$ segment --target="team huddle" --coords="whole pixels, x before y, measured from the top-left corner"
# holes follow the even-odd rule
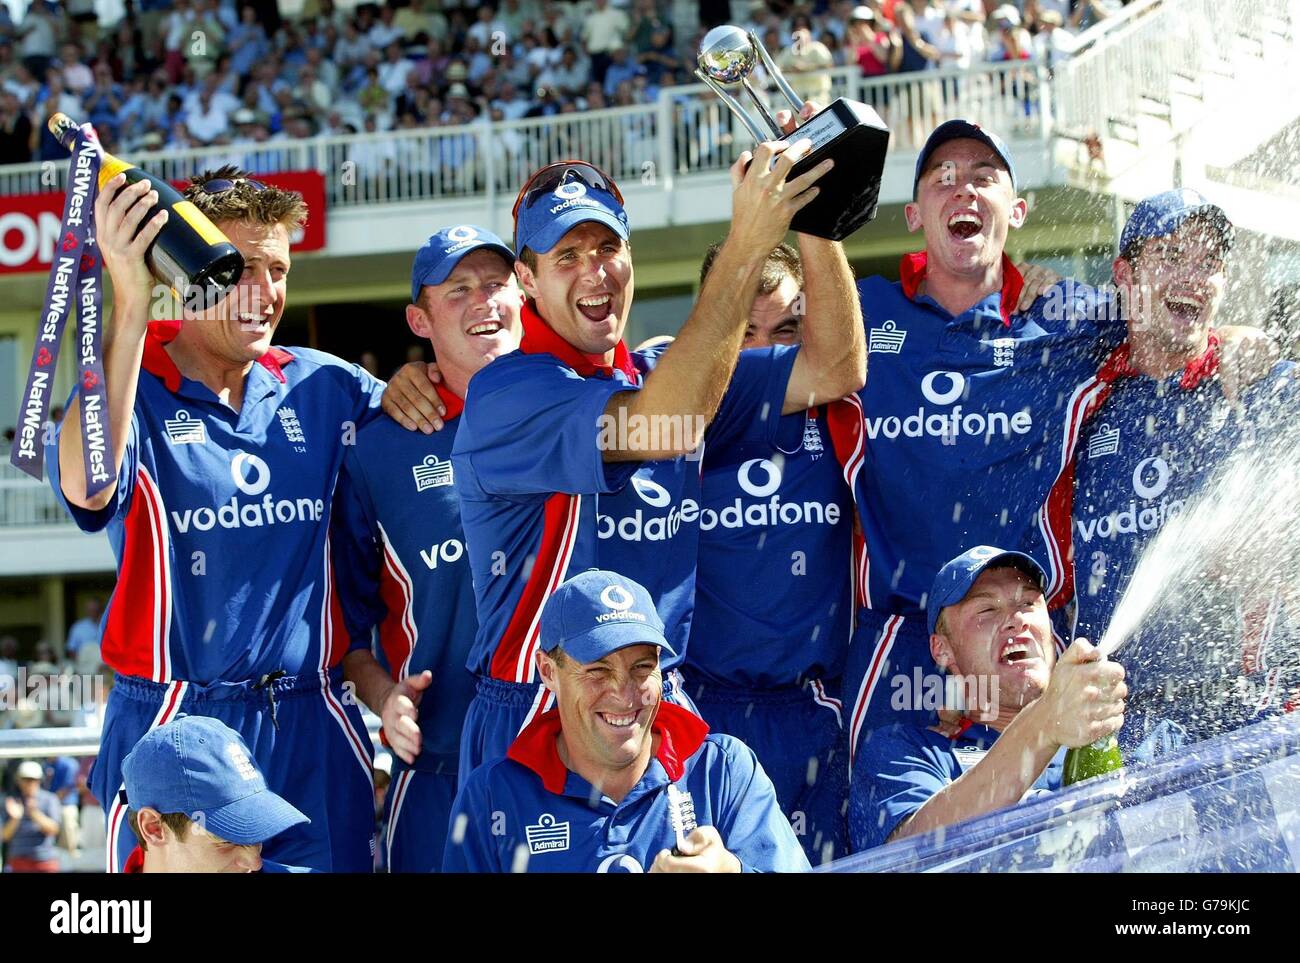
[[[1011,154],[997,135],[961,119],[939,125],[920,154],[906,219],[925,247],[902,260],[900,281],[855,278],[840,243],[786,232],[831,162],[791,177],[810,145],[793,139],[760,145],[734,165],[731,229],[702,258],[699,298],[676,336],[631,349],[623,339],[635,291],[631,227],[616,183],[577,159],[534,172],[515,201],[513,246],[476,224],[439,229],[415,255],[406,323],[437,360],[405,367],[387,385],[321,351],[271,345],[286,302],[290,233],[308,215],[300,198],[229,169],[199,176],[185,193],[245,256],[245,275],[226,299],[178,322],[150,322],[144,251],[167,215],[147,221],[149,186],[109,183],[96,204],[97,237],[116,292],[106,370],[117,484],[88,497],[74,397],[50,453],[51,482],[82,529],[108,532],[120,567],[100,650],[117,675],[90,786],[107,811],[109,871],[286,870],[369,873],[379,844],[391,872],[793,871],[981,815],[1060,788],[1063,753],[1114,734],[1132,759],[1150,759],[1213,733],[1209,713],[1162,696],[1195,625],[1164,626],[1143,636],[1141,670],[1102,658],[1096,646],[1147,542],[1222,460],[1257,439],[1296,399],[1295,372],[1256,329],[1215,327],[1234,230],[1223,211],[1196,192],[1176,189],[1141,202],[1125,227],[1111,287],[1096,289],[1006,257],[1007,235],[1027,218]],[[1285,599],[1257,590],[1239,608],[1280,612],[1231,672],[1269,677],[1268,693],[1236,722],[1290,709],[1296,693]],[[372,752],[358,702],[376,712],[395,758],[383,839],[374,839]],[[981,680],[980,698],[927,700],[929,679]]]

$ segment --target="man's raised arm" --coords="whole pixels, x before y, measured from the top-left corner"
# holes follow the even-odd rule
[[[113,199],[118,188],[126,182],[123,174],[106,183],[95,204],[96,240],[113,282],[114,308],[105,343],[104,369],[113,446],[112,458],[115,475],[120,472],[128,440],[145,340],[152,277],[145,263],[144,252],[166,222],[168,211],[161,211],[134,236],[151,207],[157,202],[157,195],[145,180],[129,186]],[[71,505],[93,511],[106,507],[114,498],[118,483],[110,484],[92,498],[87,495],[80,420],[80,395],[70,403],[61,426],[59,438],[59,474],[61,491]]]
[[[866,383],[867,359],[863,317],[854,277],[841,243],[799,233],[800,256],[804,272],[804,317],[801,326],[801,348],[792,370],[785,397],[783,414],[790,414],[839,399],[861,388]]]
[[[787,233],[792,217],[815,198],[818,189],[812,184],[832,167],[830,160],[788,182],[789,169],[811,149],[807,140],[787,146],[785,141],[759,144],[751,160],[748,151],[732,166],[733,198],[732,225],[692,311],[677,338],[638,391],[613,394],[604,414],[629,426],[650,418],[678,418],[687,429],[674,434],[681,447],[648,449],[617,446],[602,451],[605,462],[654,460],[675,457],[697,448],[704,429],[716,413],[734,369],[766,258]],[[648,436],[664,442],[666,432],[648,432]]]

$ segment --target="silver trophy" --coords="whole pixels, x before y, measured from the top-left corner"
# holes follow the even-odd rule
[[[873,107],[840,97],[802,125],[792,137],[809,139],[813,145],[809,153],[792,167],[790,179],[832,157],[837,164],[818,181],[819,196],[793,218],[792,229],[833,240],[842,240],[875,216],[889,138],[888,129]],[[724,101],[757,141],[788,139],[751,80],[759,61],[789,104],[796,119],[805,103],[783,75],[755,34],[727,24],[710,30],[701,41],[696,75]],[[759,112],[757,120],[729,88],[744,89]]]

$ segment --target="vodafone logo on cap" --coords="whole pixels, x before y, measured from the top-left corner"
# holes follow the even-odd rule
[[[587,192],[586,186],[581,181],[573,181],[558,186],[554,192],[554,195],[561,200],[573,200],[585,196]]]
[[[454,241],[462,241],[477,239],[478,234],[474,227],[467,225],[462,225],[447,230],[447,237]]]
[[[610,585],[603,590],[600,596],[602,603],[612,610],[621,612],[631,608],[634,603],[633,595],[621,585]]]

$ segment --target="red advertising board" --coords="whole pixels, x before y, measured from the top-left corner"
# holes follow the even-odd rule
[[[51,193],[0,197],[0,274],[48,272],[53,259],[54,246],[58,239],[64,200],[63,193]],[[309,217],[305,228],[291,237],[291,250],[295,252],[320,250],[325,244],[326,201],[324,177],[319,171],[290,171],[256,176],[258,180],[271,185],[300,192],[308,205]]]

